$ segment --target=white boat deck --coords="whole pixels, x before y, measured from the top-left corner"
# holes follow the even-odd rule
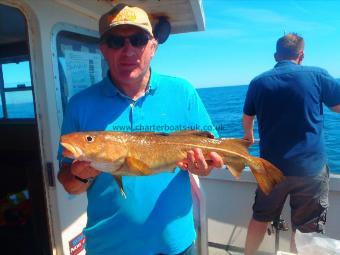
[[[243,252],[233,251],[227,251],[224,249],[212,247],[209,247],[208,250],[208,254],[211,255],[244,255],[244,253]],[[280,251],[276,254],[279,255],[293,255],[293,253],[288,253]],[[258,252],[257,255],[270,255],[270,253],[260,252]],[[275,254],[273,253],[272,253],[273,255]]]
[[[228,251],[225,251],[225,250],[213,247],[209,247],[208,249],[209,255],[243,255],[243,253],[232,253]]]

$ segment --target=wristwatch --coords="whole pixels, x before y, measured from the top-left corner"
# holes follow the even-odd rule
[[[82,178],[78,176],[74,175],[75,179],[76,179],[81,182],[86,183],[90,183],[96,178],[92,177],[86,178]]]

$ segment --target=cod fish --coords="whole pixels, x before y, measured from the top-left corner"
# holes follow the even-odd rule
[[[129,133],[105,131],[93,132],[77,132],[68,134],[61,136],[60,144],[64,147],[63,156],[77,160],[86,161],[91,162],[91,166],[101,171],[111,173],[115,178],[120,188],[122,195],[125,196],[121,180],[121,176],[142,176],[155,174],[167,171],[173,171],[176,167],[176,163],[186,158],[188,151],[194,148],[200,148],[208,161],[209,159],[208,153],[213,151],[219,154],[222,158],[225,165],[234,177],[239,178],[246,165],[250,168],[258,183],[259,187],[265,194],[269,194],[275,185],[281,182],[284,178],[282,172],[272,164],[264,159],[251,156],[248,152],[249,142],[243,139],[227,138],[215,139],[211,133],[203,131],[197,131],[180,131],[168,134],[164,133],[142,132]]]

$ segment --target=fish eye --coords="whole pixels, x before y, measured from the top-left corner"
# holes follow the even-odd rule
[[[94,136],[89,136],[91,135],[87,136],[86,137],[86,141],[91,143],[92,142],[94,141]]]

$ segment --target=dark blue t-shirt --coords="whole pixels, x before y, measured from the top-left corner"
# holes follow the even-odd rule
[[[274,68],[260,75],[252,80],[249,86],[243,110],[246,115],[252,116],[256,115],[258,122],[260,141],[260,155],[271,162],[283,171],[286,176],[313,176],[319,173],[326,162],[326,158],[323,129],[323,104],[330,107],[340,104],[340,86],[337,81],[321,68],[302,66],[290,61],[283,61],[276,64]]]

